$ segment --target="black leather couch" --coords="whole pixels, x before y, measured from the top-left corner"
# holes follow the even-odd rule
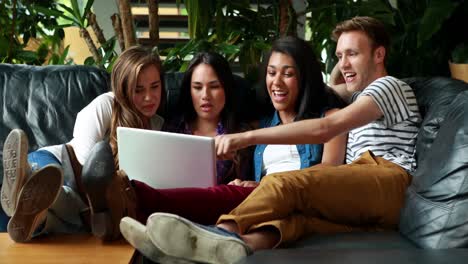
[[[407,199],[401,215],[400,230],[377,233],[361,233],[322,235],[313,235],[285,248],[272,250],[260,251],[239,263],[315,263],[466,263],[468,259],[468,190],[468,84],[448,78],[414,78],[405,80],[414,88],[424,122],[418,136],[417,147],[418,168],[414,175],[413,182],[407,193]],[[92,67],[82,66],[35,66],[0,64],[0,106],[2,110],[0,124],[0,158],[2,154],[4,140],[11,129],[18,128],[24,129],[29,138],[31,151],[43,146],[67,142],[71,137],[76,114],[96,96],[109,90],[110,85],[108,73]],[[266,101],[261,92],[249,89],[250,85],[240,78],[235,78],[240,87],[238,95],[243,98],[240,115],[249,120],[260,112],[263,106],[255,103]],[[168,102],[165,113],[174,112],[181,74],[165,74]],[[0,164],[0,179],[3,178],[3,164]],[[0,229],[5,230],[6,224],[0,222]]]

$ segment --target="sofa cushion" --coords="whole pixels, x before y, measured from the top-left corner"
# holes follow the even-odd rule
[[[418,136],[417,154],[418,158],[418,168],[413,174],[413,181],[407,192],[404,209],[402,209],[400,223],[400,231],[417,244],[424,248],[443,248],[468,247],[468,93],[468,84],[459,81],[448,79],[432,79],[435,83],[423,83],[427,85],[426,89],[430,89],[431,97],[417,97],[425,112],[424,122]]]

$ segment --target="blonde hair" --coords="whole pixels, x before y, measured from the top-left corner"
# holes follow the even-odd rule
[[[161,102],[158,111],[164,108],[165,96],[165,91],[163,83],[163,74],[161,65],[161,61],[158,55],[154,53],[149,49],[137,45],[126,50],[119,56],[114,65],[111,76],[111,85],[114,96],[109,142],[111,146],[116,166],[118,169],[118,153],[116,131],[118,126],[136,128],[149,129],[149,127],[145,127],[143,120],[143,116],[137,109],[132,99],[136,88],[138,76],[142,69],[150,65],[155,65],[159,72],[161,80]]]

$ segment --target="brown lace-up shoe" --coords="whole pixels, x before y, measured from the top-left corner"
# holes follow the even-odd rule
[[[14,213],[16,209],[16,205],[19,193],[26,181],[30,172],[30,170],[27,159],[28,141],[26,134],[21,129],[15,129],[10,132],[5,141],[3,151],[3,165],[4,169],[3,178],[3,182],[1,190],[1,205],[6,214],[11,217]]]
[[[106,141],[101,141],[94,146],[87,160],[83,166],[82,177],[82,183],[87,195],[91,211],[91,225],[92,233],[97,237],[103,240],[114,240],[120,238],[119,224],[122,217],[127,216],[135,218],[136,210],[136,196],[127,176],[123,171],[115,172],[114,160],[110,146]]]

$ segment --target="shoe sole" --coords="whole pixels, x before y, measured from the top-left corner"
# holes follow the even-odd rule
[[[7,228],[8,233],[14,242],[26,242],[31,240],[32,235],[42,219],[40,219],[41,213],[48,209],[56,200],[63,184],[63,177],[61,169],[58,167],[53,165],[49,165],[35,172],[25,184],[19,194],[17,206],[16,210],[9,222]]]
[[[229,237],[213,233],[199,227],[186,219],[173,214],[161,213],[155,213],[148,218],[147,229],[147,233],[153,244],[161,250],[166,255],[193,261],[207,263],[234,263],[243,257],[248,256],[248,250],[243,242],[237,238]]]
[[[11,217],[14,213],[16,209],[16,205],[19,193],[26,180],[27,171],[27,162],[28,140],[24,132],[18,129],[13,129],[5,140],[3,151],[3,166],[4,170],[3,175],[3,182],[1,190],[1,205],[6,214]]]

